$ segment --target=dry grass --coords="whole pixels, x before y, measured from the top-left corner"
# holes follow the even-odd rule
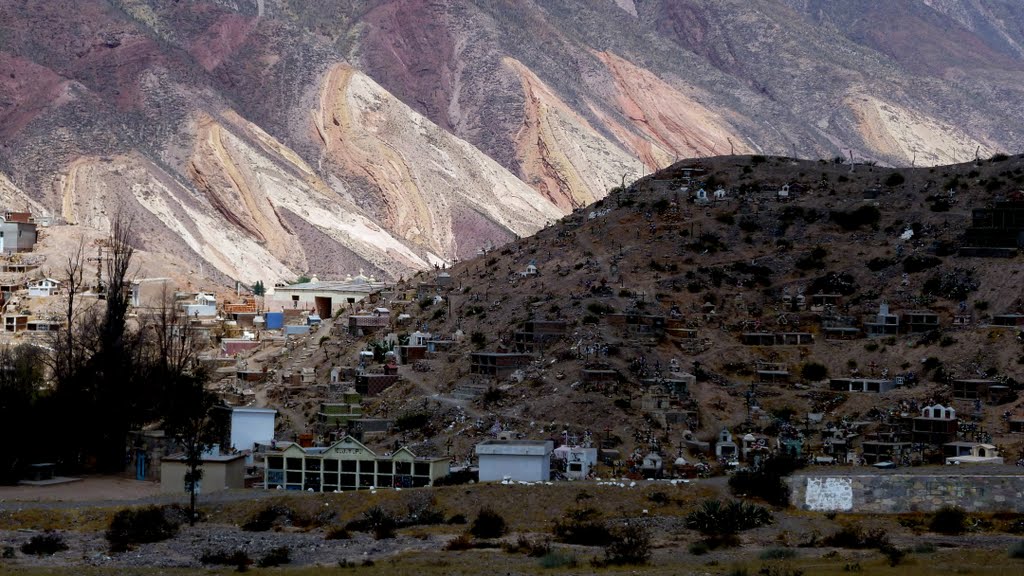
[[[879,575],[924,576],[967,573],[986,576],[1015,576],[1024,570],[1024,561],[1007,559],[1006,551],[953,550],[941,551],[922,557],[914,557],[893,568],[878,554],[851,553],[825,558],[816,550],[814,555],[783,561],[762,561],[758,559],[759,550],[738,549],[730,551],[730,560],[709,566],[707,557],[694,557],[676,550],[658,550],[651,564],[643,568],[643,574],[655,576],[694,573],[722,574],[743,567],[751,574],[756,574],[763,566],[783,566],[817,576],[846,575],[853,573]],[[472,575],[486,573],[551,574],[559,572],[542,568],[538,559],[493,549],[452,552],[419,552],[377,561],[373,565],[344,568],[333,566],[315,566],[267,570],[253,569],[252,574],[269,573],[293,576],[310,576],[326,574],[395,575],[399,576]],[[69,574],[88,576],[107,574],[171,575],[195,573],[191,570],[145,568],[135,569],[66,568],[40,569],[18,567],[17,573],[29,576],[55,576]],[[574,550],[581,563],[574,573],[631,574],[637,573],[637,567],[610,567],[595,569],[588,564],[594,552]],[[204,569],[203,574],[234,574],[231,569],[212,570]],[[859,566],[860,572],[851,572],[847,566]],[[0,574],[13,573],[8,571],[0,563]]]
[[[21,529],[46,530],[99,531],[107,528],[113,515],[123,507],[115,508],[80,508],[58,509],[30,508],[12,511],[0,511],[0,530],[16,530]]]

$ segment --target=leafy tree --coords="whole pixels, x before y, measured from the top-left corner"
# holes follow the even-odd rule
[[[264,284],[261,280],[257,280],[255,284],[250,288],[255,296],[264,296],[266,292]]]
[[[43,379],[42,353],[40,349],[29,345],[21,345],[15,348],[8,347],[0,348],[0,437],[9,438],[21,437],[38,425],[36,410],[38,406],[37,399],[37,391]],[[14,442],[0,454],[0,484],[12,484],[18,481],[31,455],[28,446],[21,442]]]

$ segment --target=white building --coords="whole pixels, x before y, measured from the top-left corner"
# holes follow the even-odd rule
[[[31,297],[47,297],[54,296],[59,289],[61,282],[50,277],[28,282],[28,295]]]
[[[232,448],[243,452],[252,451],[257,443],[269,443],[274,439],[276,410],[272,409],[262,408],[234,407],[231,412],[230,442]],[[251,465],[253,460],[250,453],[246,459],[247,465]]]
[[[518,481],[546,481],[550,479],[550,461],[554,446],[553,441],[517,440],[489,440],[476,445],[479,467],[479,478],[481,482],[502,480],[506,478]]]
[[[264,299],[268,310],[296,309],[316,311],[322,318],[333,318],[337,311],[361,301],[371,293],[385,288],[385,283],[361,274],[355,277],[347,276],[343,281],[321,281],[315,278],[308,282],[299,284],[276,286],[272,294],[268,294]]]
[[[191,303],[183,303],[182,308],[184,313],[188,318],[207,317],[215,317],[217,313],[217,304],[215,296],[201,292],[196,295]]]
[[[587,448],[580,446],[571,447],[567,445],[563,445],[553,451],[555,458],[566,461],[566,476],[571,479],[586,479],[597,463],[597,448]]]

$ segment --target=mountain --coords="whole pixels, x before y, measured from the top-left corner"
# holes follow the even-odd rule
[[[141,247],[171,261],[207,264],[215,281],[286,280],[305,273],[340,275],[358,268],[388,278],[476,254],[478,249],[530,234],[574,209],[597,201],[614,188],[683,157],[723,154],[781,154],[812,158],[854,157],[898,165],[935,165],[1019,148],[1024,121],[1014,108],[1024,92],[1024,17],[1012,2],[995,0],[910,0],[890,3],[801,0],[455,0],[447,2],[416,0],[311,3],[288,0],[161,2],[153,0],[5,1],[0,4],[0,160],[4,194],[15,204],[39,206],[69,223],[102,229],[118,209],[133,216]]]

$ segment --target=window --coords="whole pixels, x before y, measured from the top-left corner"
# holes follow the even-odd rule
[[[292,470],[302,470],[303,468],[302,462],[303,458],[286,458],[286,464],[287,469]]]
[[[414,475],[419,476],[430,476],[430,467],[428,463],[422,463],[418,462],[414,464]]]
[[[316,458],[306,458],[305,461],[305,466],[307,471],[318,472],[321,470],[321,460]]]
[[[267,469],[280,470],[284,468],[284,458],[279,456],[273,456],[267,458]]]
[[[346,488],[350,489],[356,486],[356,474],[341,474],[339,484],[342,489]]]
[[[356,460],[341,460],[341,470],[344,472],[356,472]]]
[[[391,474],[393,469],[393,465],[391,461],[378,461],[377,465],[378,473],[387,474]]]
[[[338,460],[332,459],[325,459],[323,462],[323,469],[328,472],[337,472],[339,468],[338,465]]]
[[[359,473],[368,473],[372,474],[376,472],[375,461],[371,460],[359,460]]]
[[[395,462],[395,474],[410,475],[411,473],[411,462]]]
[[[302,481],[303,472],[293,471],[287,471],[286,474],[287,484],[300,484]]]

